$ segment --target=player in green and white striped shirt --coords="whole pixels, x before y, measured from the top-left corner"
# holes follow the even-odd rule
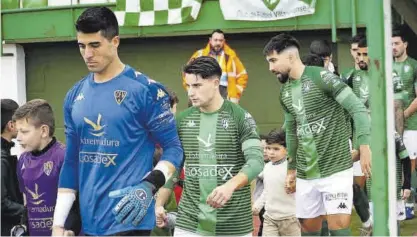
[[[226,235],[245,236],[251,236],[253,228],[252,219],[250,182],[262,171],[264,165],[260,139],[257,130],[255,121],[250,114],[238,105],[222,98],[219,89],[219,85],[221,73],[221,68],[215,59],[203,56],[192,61],[184,67],[185,78],[189,98],[193,106],[184,111],[177,116],[177,126],[180,139],[184,150],[185,172],[184,187],[179,208],[174,236]]]
[[[295,38],[286,34],[281,34],[272,38],[265,47],[264,53],[269,64],[269,70],[275,74],[282,85],[280,97],[285,113],[288,155],[290,160],[288,167],[287,184],[287,192],[295,192],[295,175],[297,176],[296,209],[296,214],[300,221],[303,228],[303,235],[320,235],[322,219],[327,218],[330,235],[352,235],[349,228],[353,194],[353,181],[352,160],[348,140],[350,136],[344,110],[348,110],[354,121],[360,148],[362,169],[366,175],[370,175],[370,123],[366,108],[353,93],[351,89],[332,73],[320,67],[304,66],[300,59],[299,52],[300,45]]]

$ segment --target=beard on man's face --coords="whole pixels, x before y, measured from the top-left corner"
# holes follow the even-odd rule
[[[273,72],[276,76],[279,82],[283,84],[287,82],[289,78],[289,74],[288,73],[274,72]]]
[[[359,61],[358,65],[361,70],[368,70],[368,64],[363,61]]]

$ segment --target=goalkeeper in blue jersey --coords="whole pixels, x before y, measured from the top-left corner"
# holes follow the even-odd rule
[[[77,37],[80,52],[90,73],[70,89],[65,98],[64,106],[65,131],[67,148],[64,162],[60,176],[58,194],[53,223],[53,235],[62,235],[64,222],[75,199],[75,193],[79,193],[83,234],[91,235],[123,235],[148,236],[155,225],[154,195],[157,191],[182,163],[183,151],[179,140],[173,115],[170,111],[170,102],[167,90],[160,84],[121,62],[118,56],[118,48],[120,41],[118,34],[118,22],[113,12],[106,7],[96,7],[88,9],[81,14],[76,23]],[[152,171],[155,143],[159,144],[164,151],[161,159]]]

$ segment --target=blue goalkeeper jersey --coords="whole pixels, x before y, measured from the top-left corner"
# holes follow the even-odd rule
[[[134,226],[130,223],[122,224],[116,222],[112,210],[121,199],[110,199],[108,196],[111,191],[139,184],[144,176],[152,169],[153,153],[157,142],[164,150],[161,160],[169,161],[178,168],[182,164],[183,152],[177,133],[174,117],[170,110],[169,95],[163,86],[126,65],[123,72],[111,80],[103,83],[95,83],[93,72],[77,83],[67,94],[64,104],[65,130],[67,147],[64,164],[60,176],[59,187],[73,189],[79,192],[83,232],[90,235],[110,235],[125,231],[136,230],[152,230],[155,224],[154,201],[150,206],[146,215],[138,226]]]

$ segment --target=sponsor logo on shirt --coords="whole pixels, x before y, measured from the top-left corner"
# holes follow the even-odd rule
[[[102,116],[99,112],[97,119],[97,120],[95,123],[89,119],[85,117],[84,116],[84,121],[89,125],[91,126],[92,130],[90,128],[90,134],[94,136],[99,137],[103,136],[105,134],[104,129],[104,127],[107,125],[101,125],[101,122]]]
[[[32,204],[37,205],[39,205],[46,201],[45,200],[40,198],[44,195],[45,195],[45,192],[40,194],[39,193],[39,187],[37,183],[35,183],[35,190],[31,190],[27,187],[25,187],[25,188],[29,195],[28,194],[28,198]]]
[[[48,176],[51,174],[53,167],[53,162],[51,161],[47,161],[49,162],[45,162],[43,168],[44,173]]]
[[[187,158],[192,159],[223,159],[227,159],[227,154],[214,152],[215,153],[204,153],[204,154],[188,152],[186,156]]]
[[[222,180],[226,180],[231,178],[233,177],[232,170],[234,166],[234,165],[230,164],[220,165],[212,164],[214,165],[193,164],[189,164],[185,166],[185,176],[188,177],[197,177],[205,179],[203,178],[221,177]]]
[[[30,218],[29,221],[30,224],[32,229],[47,229],[51,230],[52,228],[53,222],[53,218],[51,217],[47,217],[49,218]]]
[[[198,141],[203,145],[203,150],[207,152],[211,152],[214,148],[213,145],[215,144],[211,142],[211,136],[212,136],[210,132],[207,138],[208,139],[204,139],[199,136],[197,136]]]
[[[294,104],[294,103],[292,104],[297,114],[303,114],[303,106],[301,102],[301,99],[298,99],[298,104]]]
[[[297,126],[297,135],[302,137],[305,136],[309,135],[318,134],[325,130],[326,128],[324,125],[325,118],[320,119],[320,120]]]
[[[360,97],[364,99],[367,99],[369,96],[369,90],[368,86],[364,86],[358,89],[360,89]]]
[[[284,95],[286,98],[289,97],[289,92],[287,90]]]
[[[75,102],[78,101],[84,100],[85,99],[83,93],[81,92],[82,93],[78,94],[75,100]]]
[[[115,158],[116,160],[118,154],[111,154],[95,152],[80,152],[79,155],[79,162],[82,163],[91,163],[97,165],[104,165],[105,168],[112,166],[116,166],[116,163]]]
[[[124,100],[127,95],[127,91],[120,90],[116,90],[115,92],[114,90],[114,97],[117,104],[120,105]]]

